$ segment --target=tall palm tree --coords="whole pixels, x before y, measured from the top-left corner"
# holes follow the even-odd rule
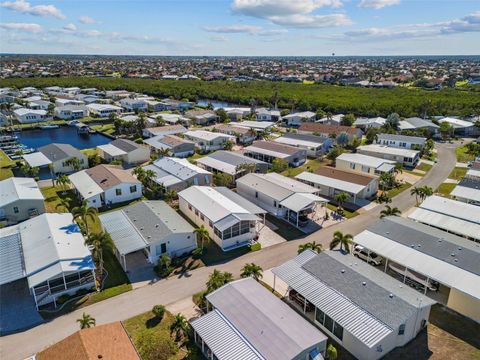
[[[80,219],[84,225],[85,226],[85,230],[87,237],[89,234],[88,219],[92,220],[90,221],[95,221],[98,211],[96,208],[88,206],[88,202],[84,199],[81,204],[81,205],[78,206],[73,208],[72,211],[73,218],[76,220]]]
[[[76,157],[73,157],[64,162],[66,165],[72,167],[73,170],[75,171],[79,171],[81,168],[81,164],[80,160]]]
[[[183,315],[179,313],[174,316],[173,323],[172,323],[170,328],[171,334],[175,333],[176,340],[177,339],[179,339],[187,334],[189,330],[189,324],[187,320],[184,315]]]
[[[206,284],[207,286],[207,293],[210,293],[218,289],[227,283],[233,280],[233,275],[230,273],[226,272],[222,272],[216,269],[210,274],[210,275],[208,280]]]
[[[396,162],[394,169],[394,173],[397,175],[403,173],[403,168],[401,164],[397,163]]]
[[[82,318],[76,320],[79,324],[81,329],[91,328],[91,327],[96,325],[96,320],[88,314],[87,314],[84,312],[82,316]]]
[[[56,184],[61,187],[63,191],[61,192],[64,194],[66,193],[67,187],[71,182],[68,176],[64,174],[61,175],[56,178]]]
[[[172,189],[173,190],[167,190],[164,195],[165,201],[168,203],[170,203],[177,198],[177,193],[176,191]]]
[[[428,197],[432,195],[433,195],[433,189],[431,187],[427,186],[423,186],[421,189],[421,193],[420,197],[422,200],[422,201],[426,199]]]
[[[323,250],[321,244],[317,244],[314,240],[313,242],[309,242],[304,244],[300,244],[298,247],[298,254],[299,254],[308,249],[313,251],[319,253]]]
[[[145,176],[145,172],[147,172],[142,167],[138,166],[137,167],[136,166],[132,172],[132,174],[136,176],[139,181],[143,183],[143,180]]]
[[[86,243],[92,251],[93,258],[97,260],[98,264],[99,275],[101,279],[103,272],[103,256],[105,251],[109,251],[113,252],[114,248],[113,242],[109,234],[104,232],[99,233],[94,233],[87,237]]]
[[[330,250],[334,249],[338,246],[340,246],[340,251],[347,253],[350,253],[350,246],[353,242],[353,236],[350,234],[345,234],[345,235],[341,232],[340,231],[336,231],[332,240],[330,243]]]
[[[383,218],[387,216],[397,216],[401,214],[401,211],[396,207],[391,207],[388,205],[386,205],[384,209],[380,212],[380,218]]]
[[[203,251],[204,246],[204,242],[209,240],[209,235],[208,230],[203,226],[205,225],[201,225],[200,227],[195,229],[194,232],[196,235],[197,241],[200,245],[199,248]]]
[[[257,281],[259,281],[263,276],[263,270],[260,266],[255,264],[256,263],[249,263],[245,264],[241,271],[241,275],[239,275],[243,278],[252,277]]]
[[[415,187],[410,190],[410,194],[413,196],[414,194],[416,201],[416,205],[420,204],[419,203],[419,198],[422,194],[423,193],[421,188],[419,187]]]
[[[344,203],[348,200],[349,196],[347,193],[343,192],[334,196],[334,200],[338,203],[338,207],[341,208]]]

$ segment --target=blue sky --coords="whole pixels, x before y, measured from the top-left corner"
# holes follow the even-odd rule
[[[32,53],[147,55],[311,55],[329,55],[334,52],[338,55],[397,55],[480,54],[480,0],[444,0],[215,0],[211,1],[161,0],[59,0],[0,0],[0,52]]]

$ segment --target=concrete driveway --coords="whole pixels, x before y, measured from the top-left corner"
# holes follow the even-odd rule
[[[158,277],[153,269],[154,265],[147,262],[147,258],[145,254],[144,254],[142,250],[126,255],[126,259],[127,271],[126,273],[129,279],[132,284],[133,289],[147,285],[154,282],[158,280]]]

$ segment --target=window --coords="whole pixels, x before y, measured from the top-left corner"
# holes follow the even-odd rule
[[[135,185],[131,186],[130,187],[130,193],[135,193],[137,190],[137,186]]]
[[[195,210],[195,215],[198,216],[199,214],[199,212],[196,208]]]
[[[369,171],[369,167],[364,165],[362,165],[362,172],[364,172],[368,173]]]
[[[211,221],[209,221],[209,226],[213,228],[213,222]]]
[[[337,323],[335,323],[334,326],[333,334],[340,340],[343,340],[343,327],[341,326]]]
[[[198,185],[198,178],[196,177],[193,179],[194,185]]]
[[[200,217],[203,222],[204,220],[204,215],[202,214],[201,213]]]
[[[322,324],[324,323],[324,313],[322,311],[317,308],[316,311],[315,317],[316,321],[317,321]]]
[[[166,253],[166,245],[164,242],[163,244],[157,245],[155,247],[155,251],[157,256],[161,256],[162,254]]]
[[[333,333],[333,327],[334,323],[333,319],[329,317],[329,316],[325,314],[325,318],[324,325],[326,329]]]
[[[167,252],[166,244],[164,243],[162,243],[161,246],[161,252],[162,254]]]
[[[277,203],[274,199],[274,207],[277,207]]]
[[[255,194],[255,198],[258,198],[258,192],[256,190]]]
[[[355,169],[355,163],[351,163],[349,164],[351,169]]]
[[[122,194],[122,190],[120,189],[116,189],[116,196],[121,196]]]
[[[192,207],[189,203],[188,205],[188,209],[191,211],[192,211]]]
[[[405,324],[401,324],[399,328],[398,335],[404,335],[405,331],[405,326],[406,326]]]
[[[13,209],[14,213],[19,213],[19,211],[18,207],[14,207]]]

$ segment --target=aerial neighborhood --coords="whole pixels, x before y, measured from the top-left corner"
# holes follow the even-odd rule
[[[457,324],[454,343],[466,353],[476,346],[480,319],[480,125],[478,114],[421,113],[412,118],[395,113],[334,113],[327,109],[280,105],[252,98],[238,103],[170,97],[124,88],[83,87],[64,86],[50,79],[47,86],[1,87],[0,176],[0,333],[4,340],[18,342],[25,333],[38,339],[32,344],[12,350],[4,359],[270,359],[424,359],[423,350],[441,357],[452,338],[450,324]],[[102,315],[94,304],[102,302],[108,310]]]

